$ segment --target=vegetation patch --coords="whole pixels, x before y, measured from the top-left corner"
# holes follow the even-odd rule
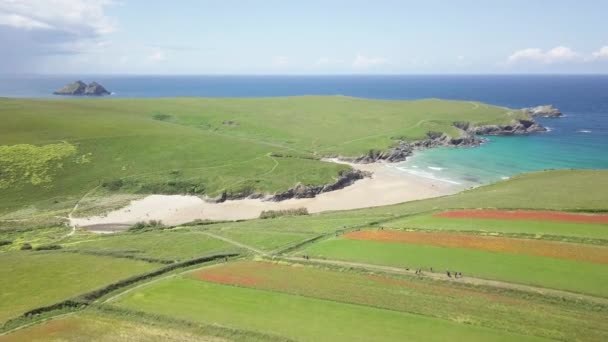
[[[307,209],[305,208],[294,208],[294,209],[272,210],[265,210],[261,212],[259,218],[262,219],[270,219],[279,217],[284,216],[298,216],[307,215],[309,214]]]
[[[37,186],[50,184],[58,169],[61,169],[66,159],[76,153],[76,147],[68,143],[64,142],[59,144],[53,144],[38,146],[28,144],[10,145],[8,146],[4,145],[0,146],[0,189],[5,189],[11,187],[17,187],[29,184]]]

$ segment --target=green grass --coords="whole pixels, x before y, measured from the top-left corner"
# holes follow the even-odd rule
[[[501,253],[483,251],[460,248],[448,248],[420,245],[339,239],[330,239],[311,246],[306,249],[306,253],[313,257],[351,261],[381,265],[415,268],[421,267],[427,269],[431,267],[437,272],[444,272],[448,270],[462,272],[465,276],[471,276],[519,283],[608,297],[608,289],[605,285],[608,281],[608,265],[580,262],[536,256]]]
[[[388,227],[397,228],[408,228],[434,230],[469,231],[492,232],[520,234],[530,234],[540,236],[547,235],[568,237],[568,236],[585,238],[600,239],[608,239],[608,225],[602,224],[569,223],[565,222],[533,221],[496,220],[492,219],[467,219],[434,217],[431,215],[419,215],[389,222],[383,225]]]
[[[340,171],[349,167],[312,159],[327,155],[361,155],[371,149],[386,149],[397,139],[421,139],[430,130],[456,134],[452,126],[452,121],[465,120],[476,123],[504,123],[526,115],[522,112],[491,106],[476,106],[469,102],[433,100],[405,101],[368,100],[337,96],[330,96],[238,99],[177,98],[171,99],[90,99],[84,100],[0,99],[0,146],[6,151],[15,151],[21,147],[31,153],[10,153],[0,161],[0,169],[12,177],[2,185],[3,195],[0,199],[0,213],[8,213],[29,205],[42,211],[50,206],[69,208],[85,193],[99,184],[114,184],[113,190],[125,193],[194,193],[214,196],[223,191],[236,193],[263,192],[271,193],[289,188],[300,182],[307,184],[323,184],[331,182]],[[47,150],[60,151],[52,154],[42,153],[52,159],[36,158],[40,153]],[[270,152],[287,157],[269,157]],[[23,181],[26,174],[31,174],[28,182]],[[348,122],[349,130],[340,129]]]
[[[411,313],[500,330],[530,335],[566,340],[580,339],[599,341],[605,340],[608,335],[608,325],[604,324],[606,310],[594,310],[591,304],[580,305],[570,301],[547,300],[537,296],[528,296],[517,293],[488,288],[477,288],[458,283],[436,282],[421,278],[397,278],[367,273],[357,273],[336,269],[245,261],[224,264],[202,269],[192,274],[192,278],[213,279],[213,275],[233,279],[230,283],[235,285],[342,302],[370,306]],[[254,281],[250,284],[240,282],[239,279],[250,279]]]
[[[174,278],[157,282],[137,291],[126,294],[117,304],[121,307],[155,313],[160,313],[183,319],[202,322],[211,322],[223,326],[265,332],[271,331],[276,334],[293,339],[305,341],[392,341],[415,340],[443,341],[448,338],[465,340],[508,341],[515,339],[522,340],[537,340],[535,338],[416,315],[400,312],[280,293],[212,284],[191,279]]]
[[[165,231],[154,231],[138,233],[124,233],[115,235],[101,236],[96,237],[90,240],[77,241],[73,243],[67,243],[63,246],[68,250],[87,252],[107,253],[111,255],[159,259],[170,261],[182,261],[186,259],[224,252],[228,252],[235,251],[237,248],[222,241],[197,232],[191,232],[179,230],[169,230]]]
[[[143,322],[123,316],[115,317],[97,312],[87,312],[76,315],[72,315],[55,319],[17,331],[0,337],[0,342],[37,341],[54,341],[58,342],[73,341],[123,341],[160,342],[201,341],[220,342],[225,340],[202,333],[193,327],[175,326],[168,325],[157,322]]]
[[[8,252],[0,254],[0,318],[0,323],[34,308],[53,304],[62,300],[70,298],[129,276],[146,272],[160,266],[159,265],[140,261],[57,252]]]
[[[249,229],[245,230],[232,229],[230,230],[225,230],[215,231],[212,233],[228,238],[246,245],[251,246],[266,251],[272,251],[286,247],[312,238],[318,235],[314,234],[293,232],[280,232],[276,231],[254,230]]]

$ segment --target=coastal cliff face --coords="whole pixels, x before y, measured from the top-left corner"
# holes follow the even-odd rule
[[[351,185],[356,181],[368,177],[372,177],[370,172],[353,169],[341,172],[338,178],[334,183],[322,185],[305,185],[300,183],[293,187],[285,191],[269,196],[259,193],[229,193],[225,192],[216,198],[208,199],[206,200],[213,203],[221,203],[227,200],[235,200],[248,198],[253,199],[262,199],[270,201],[281,201],[296,198],[312,198],[322,193],[341,189]]]
[[[110,92],[101,85],[96,82],[93,82],[87,85],[87,84],[79,80],[69,84],[52,93],[56,95],[81,96],[97,96],[110,95]]]
[[[276,194],[269,199],[272,201],[280,201],[293,198],[312,198],[321,193],[333,191],[341,189],[351,185],[356,181],[367,177],[371,177],[371,173],[366,171],[356,170],[347,170],[349,171],[342,172],[339,177],[334,183],[325,185],[311,186],[300,184],[284,192]]]

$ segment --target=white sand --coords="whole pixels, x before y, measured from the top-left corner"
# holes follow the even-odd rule
[[[85,218],[71,218],[71,224],[83,227],[94,225],[131,224],[141,221],[160,220],[165,224],[174,225],[190,222],[196,219],[223,220],[249,219],[258,217],[261,211],[306,207],[311,214],[325,211],[355,209],[393,204],[451,194],[463,190],[463,186],[410,174],[396,169],[391,164],[375,163],[373,164],[350,164],[353,168],[373,172],[373,176],[359,181],[343,189],[321,194],[314,198],[304,199],[292,199],[279,202],[264,201],[259,199],[249,199],[228,201],[221,203],[209,203],[196,196],[166,195],[152,195],[132,202],[127,207],[113,211],[105,215]]]

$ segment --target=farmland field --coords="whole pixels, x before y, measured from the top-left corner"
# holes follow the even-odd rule
[[[407,228],[431,230],[445,230],[475,232],[518,234],[526,234],[541,237],[545,236],[564,237],[574,237],[592,239],[608,240],[608,224],[541,221],[520,221],[489,219],[479,219],[449,218],[438,217],[433,215],[418,215],[388,222],[385,226],[396,228]]]
[[[102,236],[91,239],[65,244],[67,250],[86,252],[105,253],[120,256],[130,256],[138,258],[149,258],[167,261],[179,261],[196,257],[224,252],[231,252],[236,250],[235,247],[224,242],[199,233],[180,230],[155,232],[157,231],[135,233],[126,233],[115,235]]]
[[[271,331],[281,336],[298,340],[321,341],[368,341],[372,338],[377,341],[401,341],[405,338],[439,341],[449,337],[470,340],[537,340],[535,338],[447,321],[395,311],[292,295],[276,292],[214,284],[188,278],[177,278],[153,284],[143,289],[120,298],[116,305],[124,308],[166,315],[199,322],[212,322],[219,325],[257,331]]]
[[[389,266],[430,269],[432,267],[437,272],[444,273],[448,270],[461,272],[466,276],[500,280],[546,287],[607,297],[608,291],[605,285],[608,281],[608,265],[559,259],[529,255],[492,252],[465,248],[449,248],[430,245],[418,245],[369,241],[362,241],[339,238],[329,239],[306,248],[305,253],[312,257],[342,260]]]
[[[0,254],[0,317],[0,323],[37,307],[50,305],[95,289],[124,278],[145,272],[160,266],[147,262],[96,256],[57,252],[6,252]]]
[[[599,312],[586,312],[587,307],[566,301],[559,305],[552,305],[539,297],[523,297],[519,294],[480,288],[475,289],[464,286],[455,286],[429,281],[419,278],[397,278],[369,273],[360,273],[294,265],[262,262],[238,262],[205,268],[191,274],[192,278],[214,283],[239,286],[273,291],[407,312],[454,321],[464,321],[468,324],[525,334],[564,339],[571,339],[577,336],[584,336],[593,340],[599,340],[608,335],[608,326],[603,323],[604,315]]]
[[[157,323],[146,324],[126,319],[114,318],[108,315],[90,314],[72,316],[55,319],[38,325],[20,330],[10,335],[0,336],[0,342],[37,341],[71,341],[76,340],[80,341],[89,340],[109,342],[114,341],[156,341],[160,342],[194,341],[218,342],[229,341],[220,337],[203,335],[184,327],[174,327],[161,326]]]

